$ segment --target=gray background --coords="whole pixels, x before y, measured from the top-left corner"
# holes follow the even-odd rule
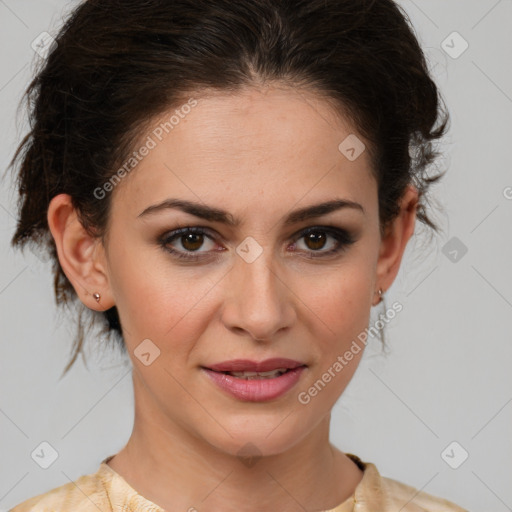
[[[468,509],[500,512],[512,509],[512,435],[511,336],[512,304],[512,229],[511,123],[512,119],[512,0],[405,0],[400,2],[411,18],[452,117],[451,129],[443,144],[444,155],[438,165],[450,168],[442,184],[432,189],[438,204],[444,205],[444,210],[434,209],[445,233],[435,238],[430,246],[422,246],[423,234],[417,232],[408,247],[399,275],[386,297],[386,307],[399,300],[404,308],[386,328],[389,355],[380,355],[378,340],[372,341],[352,382],[333,410],[332,441],[343,450],[376,464],[382,474],[451,500]],[[101,459],[120,450],[129,437],[133,422],[133,402],[130,366],[113,353],[88,351],[88,369],[80,358],[66,378],[58,380],[68,359],[75,325],[54,306],[50,266],[28,251],[24,254],[13,251],[8,244],[15,228],[15,197],[9,180],[3,181],[0,195],[0,308],[1,314],[0,401],[0,509],[6,509],[21,501],[96,470]],[[0,165],[3,173],[26,129],[24,113],[16,118],[16,107],[39,57],[30,44],[43,30],[55,35],[63,17],[77,2],[57,0],[0,0],[0,106]],[[43,440],[51,444],[60,456],[48,469],[41,469],[30,456]],[[442,46],[447,37],[452,52],[460,50],[461,41],[450,35],[456,30],[470,46],[458,59],[448,55]],[[468,248],[454,260],[453,245]],[[444,449],[455,440],[458,444],[443,457]],[[374,320],[383,309],[376,307],[371,313]],[[470,456],[460,465],[464,449]],[[460,466],[455,470],[445,460]]]

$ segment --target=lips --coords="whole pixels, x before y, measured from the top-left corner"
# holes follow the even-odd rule
[[[231,360],[218,363],[204,367],[208,369],[219,372],[266,372],[280,369],[285,370],[294,369],[306,365],[302,362],[286,358],[271,358],[260,362],[242,359]]]
[[[265,373],[263,371],[259,372],[239,370],[229,370],[223,371],[202,367],[201,371],[206,376],[220,389],[228,395],[242,401],[257,402],[264,402],[277,399],[285,395],[301,380],[303,372],[307,371],[307,366],[296,361],[288,359],[276,358],[257,363],[245,360],[228,361],[211,366],[218,368],[273,368]],[[271,370],[283,364],[286,369],[283,373]]]

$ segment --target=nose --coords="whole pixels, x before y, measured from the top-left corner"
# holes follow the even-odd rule
[[[242,258],[237,256],[234,265],[225,280],[225,287],[224,302],[222,310],[222,319],[225,326],[236,334],[244,334],[258,341],[274,341],[279,334],[290,328],[295,318],[295,313],[291,283],[287,282],[287,277],[281,266],[275,264],[268,248],[256,260],[249,263]]]

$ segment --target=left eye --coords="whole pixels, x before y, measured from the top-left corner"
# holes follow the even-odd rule
[[[306,247],[306,250],[312,250],[313,252],[317,252],[321,249],[325,248],[326,241],[329,237],[339,243],[339,238],[325,231],[320,230],[312,230],[302,234],[295,240],[300,240],[304,239]],[[322,252],[332,252],[328,250]],[[333,248],[336,248],[336,242]]]

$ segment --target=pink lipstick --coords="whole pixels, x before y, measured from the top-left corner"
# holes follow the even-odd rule
[[[268,401],[282,396],[296,384],[307,367],[304,363],[286,358],[273,358],[259,362],[240,359],[213,364],[202,368],[209,378],[224,391],[238,399],[246,401]]]

